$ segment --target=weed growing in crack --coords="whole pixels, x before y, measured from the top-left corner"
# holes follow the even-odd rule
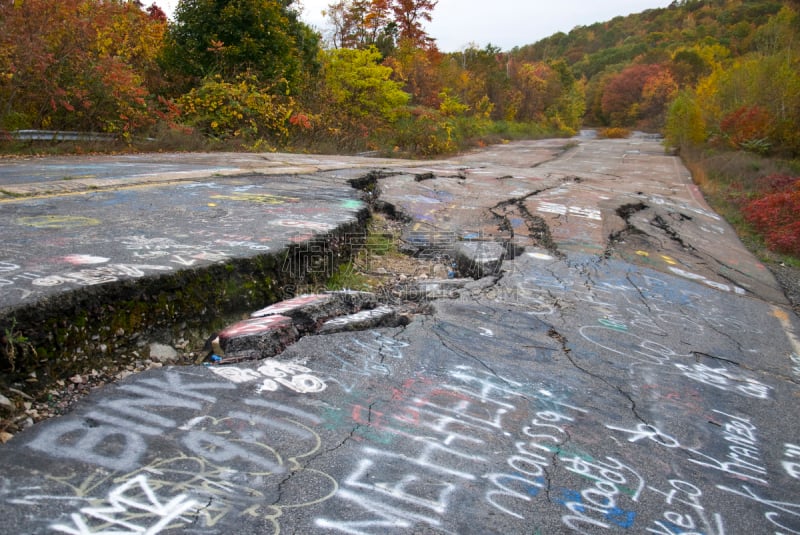
[[[37,356],[36,350],[30,342],[29,339],[16,329],[16,319],[13,319],[10,327],[5,329],[0,340],[2,344],[2,355],[7,361],[11,371],[15,371],[19,358],[31,354],[35,357]]]

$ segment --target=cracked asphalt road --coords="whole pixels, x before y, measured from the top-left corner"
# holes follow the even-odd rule
[[[729,227],[706,206],[678,159],[666,155],[655,139],[512,142],[445,162],[396,164],[379,181],[380,199],[408,217],[408,240],[444,252],[460,240],[503,244],[511,254],[494,277],[433,303],[433,311],[404,326],[304,337],[273,359],[221,367],[175,367],[149,371],[96,391],[68,415],[33,426],[1,448],[0,507],[9,533],[584,533],[731,534],[800,533],[800,429],[798,425],[799,323],[771,275],[742,247]]]

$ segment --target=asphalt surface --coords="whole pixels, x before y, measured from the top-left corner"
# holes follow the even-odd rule
[[[75,157],[5,161],[0,167],[0,233],[3,237],[0,252],[0,311],[40,300],[44,297],[77,288],[212,265],[231,258],[247,258],[308,241],[313,236],[328,233],[352,221],[366,206],[348,180],[367,172],[358,166],[380,165],[380,161],[287,155],[289,162],[262,155],[219,154],[155,155]],[[92,176],[77,175],[91,169]]]
[[[261,198],[303,198],[328,208],[324,222],[338,226],[360,207],[346,181],[374,168],[384,171],[372,194],[409,218],[404,243],[440,263],[469,248],[478,281],[457,283],[449,298],[433,299],[431,312],[394,327],[365,327],[350,315],[319,319],[356,330],[303,326],[290,309],[314,305],[322,297],[310,297],[260,313],[222,333],[221,343],[270,331],[296,340],[274,358],[212,366],[167,367],[142,373],[97,390],[67,415],[31,426],[0,448],[0,508],[6,533],[476,533],[701,533],[705,534],[800,533],[800,429],[798,425],[799,323],[768,271],[744,249],[728,225],[708,208],[678,159],[666,155],[657,140],[639,139],[518,142],[439,162],[379,161],[273,155],[271,170],[303,167],[292,179],[271,180],[254,166],[215,164],[240,170],[221,177],[114,178],[120,185],[74,186],[52,198],[59,183],[19,180],[0,205],[4,215],[1,266],[17,265],[44,277],[70,277],[75,269],[34,259],[78,255],[108,259],[98,265],[127,264],[132,250],[121,239],[95,251],[79,235],[98,226],[25,226],[25,216],[96,217],[79,203],[114,198],[120,226],[135,197],[153,205],[150,224],[164,211],[163,225],[137,227],[133,234],[207,249],[218,242],[203,234],[170,234],[172,222],[186,217],[192,228],[216,233],[219,227],[197,215],[219,201],[233,218],[247,203],[208,195],[233,196],[242,184]],[[270,216],[241,218],[250,242],[278,248],[292,240],[258,242],[273,231],[271,208],[301,206],[299,202],[259,206]],[[206,262],[174,247],[147,262],[179,270],[174,255]],[[26,289],[5,300],[41,299],[40,288],[23,277],[12,280]],[[67,236],[35,247],[29,228]],[[80,281],[61,281],[59,291],[80,291]],[[251,254],[246,246],[230,247],[229,254]],[[307,192],[325,190],[322,201]],[[150,278],[123,272],[116,277]]]

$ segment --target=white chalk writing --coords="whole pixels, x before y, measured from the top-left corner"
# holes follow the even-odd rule
[[[182,493],[164,502],[150,486],[146,476],[140,475],[127,481],[109,493],[106,505],[80,508],[80,512],[71,514],[72,525],[64,524],[53,524],[50,529],[72,535],[111,535],[140,534],[155,535],[166,529],[176,528],[183,524],[187,524],[191,521],[181,516],[200,504]]]
[[[767,473],[766,469],[761,463],[755,433],[756,427],[750,423],[749,419],[730,415],[715,409],[714,413],[728,417],[729,421],[725,423],[723,437],[727,444],[728,450],[725,457],[726,461],[720,461],[711,456],[694,449],[687,450],[703,459],[688,459],[692,463],[721,471],[737,478],[744,479],[762,484],[768,484],[765,478]]]
[[[258,387],[258,392],[277,391],[281,385],[299,393],[311,393],[322,392],[326,387],[325,381],[310,374],[312,370],[298,364],[288,363],[272,360],[268,360],[256,370],[228,366],[212,367],[211,371],[216,374],[238,384],[260,380],[262,384]]]

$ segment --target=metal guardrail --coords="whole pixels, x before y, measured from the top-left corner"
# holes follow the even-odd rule
[[[39,130],[17,130],[9,133],[13,139],[25,141],[93,141],[110,142],[117,139],[116,134],[89,132],[65,131]]]

